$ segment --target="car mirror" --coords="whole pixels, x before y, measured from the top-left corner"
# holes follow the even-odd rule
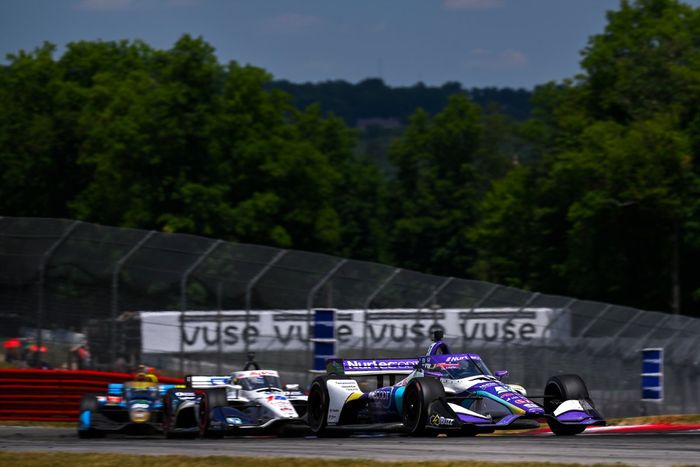
[[[228,385],[227,392],[228,395],[235,398],[239,398],[240,396],[240,391],[242,390],[242,386],[240,385],[232,384],[234,385]]]
[[[499,370],[495,372],[495,376],[500,380],[502,380],[508,377],[509,373],[507,370]]]
[[[285,384],[284,390],[291,392],[294,391],[300,391],[300,385],[298,384]]]

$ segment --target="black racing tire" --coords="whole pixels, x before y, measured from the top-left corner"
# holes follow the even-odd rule
[[[573,436],[581,433],[585,430],[586,426],[584,425],[561,425],[550,424],[550,428],[553,433],[557,436]]]
[[[312,433],[320,437],[327,432],[327,420],[329,404],[329,395],[326,382],[330,379],[328,375],[316,378],[311,384],[307,400],[307,420]]]
[[[174,416],[175,416],[172,405],[172,395],[173,389],[169,389],[163,398],[163,432],[167,440],[168,439],[173,439],[174,438],[172,430],[174,427],[175,421]]]
[[[99,405],[95,394],[84,394],[81,399],[80,404],[79,415],[86,411],[93,413],[97,413],[99,409]],[[78,437],[82,439],[100,438],[104,437],[104,433],[93,428],[86,430],[82,430],[78,429]]]
[[[199,432],[184,432],[184,433],[175,431],[176,419],[175,420],[176,412],[172,404],[173,393],[180,391],[180,389],[174,388],[170,388],[166,393],[163,399],[163,407],[162,411],[163,415],[163,432],[167,440],[168,439],[175,439],[196,438],[199,434]]]
[[[222,438],[225,434],[220,431],[213,431],[209,429],[210,421],[212,410],[218,407],[224,407],[228,405],[226,388],[214,388],[212,389],[204,389],[203,392],[199,407],[199,433],[202,438]]]
[[[441,382],[433,378],[423,377],[411,380],[408,384],[403,394],[403,399],[402,422],[408,434],[412,436],[424,436],[430,433],[436,433],[435,431],[427,429],[428,413],[429,405],[435,400],[445,396],[445,391]]]
[[[552,414],[559,405],[566,400],[575,400],[584,399],[592,404],[587,388],[583,380],[580,376],[573,374],[567,374],[551,377],[546,384],[544,393],[545,397],[544,402],[544,407],[547,413]]]
[[[544,393],[545,397],[544,402],[544,407],[546,412],[553,415],[557,407],[563,402],[567,400],[578,400],[583,399],[593,405],[586,386],[583,380],[580,376],[573,374],[568,374],[551,377],[546,384]],[[582,433],[585,429],[585,426],[579,425],[563,425],[559,423],[550,423],[550,428],[555,435],[560,436],[571,436]]]
[[[331,380],[348,379],[351,378],[325,375],[316,378],[311,384],[309,391],[307,402],[307,421],[312,433],[318,437],[339,437],[350,436],[351,431],[334,431],[328,429],[327,421],[330,399],[327,387],[327,381]]]

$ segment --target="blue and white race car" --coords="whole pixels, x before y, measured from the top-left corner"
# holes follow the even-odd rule
[[[586,427],[606,424],[595,408],[583,381],[578,375],[562,375],[549,378],[543,395],[529,396],[522,386],[504,383],[507,372],[502,370],[493,375],[478,354],[450,354],[446,344],[439,341],[432,345],[426,356],[410,359],[355,360],[328,359],[327,374],[312,381],[308,398],[308,421],[311,431],[319,436],[337,436],[359,431],[395,431],[417,436],[443,433],[469,435],[494,432],[499,429],[528,429],[538,427],[540,422],[546,422],[556,435],[573,435],[583,432]],[[357,381],[352,377],[377,377],[377,389],[367,392],[362,391]],[[386,375],[391,379],[389,387],[383,384]],[[394,384],[397,375],[406,376]],[[536,403],[531,399],[542,399],[544,403]]]
[[[141,435],[158,433],[162,431],[163,415],[163,398],[167,391],[177,386],[170,384],[159,384],[152,379],[113,384],[109,384],[107,394],[85,394],[81,399],[78,426],[78,434],[80,438],[89,438],[102,437],[106,434],[113,433]]]
[[[266,434],[289,435],[301,435],[308,434],[308,427],[303,417],[306,411],[307,396],[299,389],[298,385],[288,385],[282,390],[277,370],[252,370],[236,371],[227,376],[186,376],[186,388],[172,389],[167,392],[165,399],[164,431],[167,437],[178,437],[185,433],[207,437],[222,437],[226,435],[240,436]]]

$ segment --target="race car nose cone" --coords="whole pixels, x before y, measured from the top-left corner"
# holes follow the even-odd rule
[[[146,410],[142,409],[132,409],[129,414],[132,422],[137,423],[144,423],[148,421],[150,417],[150,413]]]

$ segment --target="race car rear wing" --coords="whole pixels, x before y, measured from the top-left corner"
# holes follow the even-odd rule
[[[401,375],[406,375],[410,374],[418,363],[418,359],[413,358],[411,359],[330,359],[326,360],[326,370],[327,374],[331,375],[366,376]]]
[[[201,389],[217,387],[222,387],[231,384],[231,376],[207,376],[189,375],[185,377],[185,382],[187,387],[197,389]]]

